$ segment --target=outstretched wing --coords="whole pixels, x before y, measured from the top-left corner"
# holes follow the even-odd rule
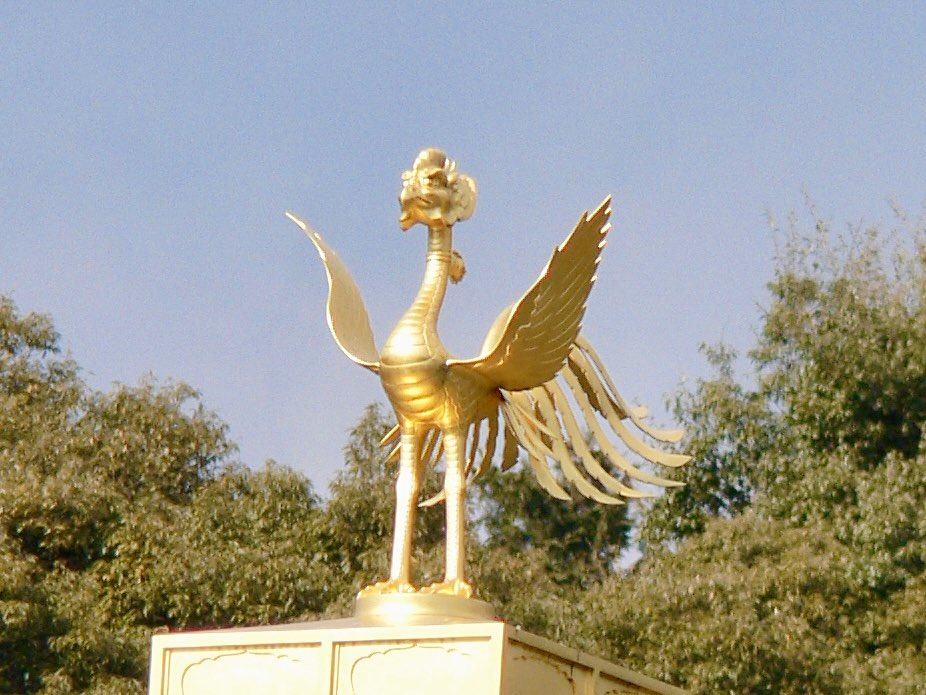
[[[578,334],[606,235],[609,229],[610,195],[591,215],[584,213],[568,238],[556,249],[543,272],[534,284],[513,307],[504,311],[494,325],[481,356],[471,360],[447,360],[450,368],[473,369],[507,391],[518,391],[537,387],[553,378],[563,366]],[[502,317],[508,313],[504,328],[500,329]],[[499,335],[492,341],[492,333]]]
[[[333,337],[339,348],[353,361],[375,372],[379,372],[379,354],[376,348],[368,315],[359,289],[346,267],[334,251],[329,247],[318,233],[305,222],[288,211],[285,215],[298,225],[306,234],[315,246],[325,267],[329,285],[329,291],[326,308],[328,324]]]

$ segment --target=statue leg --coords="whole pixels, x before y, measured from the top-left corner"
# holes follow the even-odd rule
[[[362,596],[390,593],[413,593],[415,589],[410,580],[410,567],[411,551],[422,472],[419,467],[420,437],[416,432],[403,430],[401,437],[401,447],[399,469],[396,485],[396,500],[390,579],[367,587],[358,594]]]
[[[470,598],[473,591],[472,586],[465,581],[465,478],[465,447],[466,441],[465,430],[444,431],[444,448],[446,466],[445,481],[444,485],[446,510],[446,538],[445,577],[443,582],[431,585],[426,588],[426,592],[450,594]]]
[[[400,468],[396,485],[396,502],[390,580],[404,586],[410,586],[410,556],[421,480],[418,462],[420,443],[419,437],[413,433],[402,433],[401,438],[401,453]]]

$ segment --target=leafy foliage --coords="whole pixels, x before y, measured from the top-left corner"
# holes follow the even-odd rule
[[[735,352],[722,345],[701,347],[715,373],[714,378],[699,381],[693,390],[681,390],[673,402],[675,417],[686,425],[687,435],[679,449],[692,456],[692,462],[675,474],[686,485],[659,499],[648,512],[641,529],[641,536],[645,545],[673,542],[703,532],[708,521],[716,517],[732,517],[748,509],[753,500],[758,482],[756,476],[760,459],[780,436],[780,424],[762,396],[740,384],[735,377]]]
[[[770,288],[772,301],[765,313],[757,346],[748,354],[755,375],[750,384],[734,378],[732,354],[721,350],[708,353],[719,372],[678,397],[677,412],[690,428],[696,460],[684,475],[690,487],[656,502],[642,530],[653,552],[628,583],[612,588],[620,604],[631,600],[625,592],[653,592],[651,601],[680,591],[664,572],[690,564],[681,576],[694,588],[737,575],[750,578],[739,586],[737,605],[719,608],[724,622],[735,616],[736,625],[722,625],[707,616],[683,624],[667,615],[652,622],[653,627],[676,625],[670,650],[637,651],[636,663],[671,673],[698,692],[926,692],[924,557],[926,550],[926,451],[922,432],[926,423],[926,240],[920,228],[891,256],[885,256],[886,242],[874,231],[836,240],[819,220],[812,236],[789,235]],[[796,599],[775,607],[790,627],[776,636],[761,608],[768,601],[771,578],[777,592],[791,587]],[[740,641],[760,648],[767,636],[779,656],[799,649],[778,666],[768,655],[721,652],[706,656],[696,652],[712,642],[725,651]],[[728,553],[740,553],[762,540],[791,539],[773,555],[758,554],[742,567],[731,567]],[[744,493],[743,498],[709,491],[725,486]],[[749,528],[754,539],[735,533],[736,528]],[[635,616],[612,617],[632,624]]]
[[[161,505],[159,509],[145,509],[119,529],[112,541],[119,555],[95,568],[100,582],[106,585],[119,613],[144,626],[176,626],[229,625],[274,622],[289,617],[315,617],[330,599],[329,568],[316,556],[322,518],[317,499],[305,477],[270,463],[258,472],[231,465],[201,487],[189,505]]]
[[[587,587],[616,570],[621,551],[628,546],[631,526],[626,506],[608,507],[578,496],[566,504],[553,498],[536,483],[533,473],[519,463],[513,470],[503,473],[493,467],[478,484],[475,523],[489,549],[497,549],[506,554],[530,554],[544,560],[546,574],[557,584]]]
[[[587,598],[586,613],[591,617],[587,638],[592,648],[610,645],[609,654],[650,675],[687,686],[697,692],[767,692],[771,693],[842,692],[843,680],[833,651],[841,638],[840,613],[857,610],[862,599],[847,577],[837,544],[824,533],[790,528],[780,522],[760,519],[751,510],[731,521],[713,520],[678,553],[662,553],[646,559],[630,579],[613,578]]]

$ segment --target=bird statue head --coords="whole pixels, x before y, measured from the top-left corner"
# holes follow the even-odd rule
[[[455,163],[441,149],[429,148],[420,152],[411,169],[402,174],[403,186],[399,199],[401,208],[400,227],[406,231],[419,222],[431,228],[449,227],[459,220],[468,219],[474,212],[477,194],[475,181],[468,176],[457,172]]]

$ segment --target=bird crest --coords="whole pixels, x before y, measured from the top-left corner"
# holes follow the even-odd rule
[[[442,151],[436,148],[428,148],[421,151],[410,169],[402,173],[403,187],[399,197],[401,209],[400,226],[405,231],[418,222],[427,225],[442,224],[449,227],[458,221],[468,219],[475,211],[477,192],[475,181],[471,177],[457,172],[455,163]]]

